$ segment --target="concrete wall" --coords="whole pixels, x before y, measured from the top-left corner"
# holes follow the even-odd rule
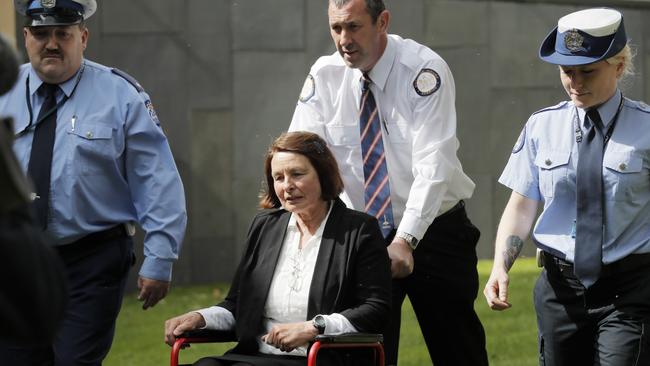
[[[175,268],[175,283],[229,280],[238,260],[247,227],[255,211],[262,174],[262,156],[272,139],[287,128],[304,78],[316,57],[334,50],[328,33],[326,0],[112,0],[100,1],[98,13],[89,20],[91,35],[87,57],[123,69],[137,78],[150,94],[169,139],[186,187],[190,216],[187,237],[179,264]],[[517,137],[528,116],[536,110],[565,99],[556,69],[536,59],[538,45],[560,16],[586,5],[595,6],[595,2],[586,0],[542,2],[532,1],[386,0],[392,15],[391,32],[415,39],[433,48],[447,60],[454,74],[457,88],[458,134],[461,144],[459,154],[466,171],[477,184],[475,195],[468,203],[469,214],[482,233],[478,251],[482,258],[491,257],[496,227],[509,192],[496,182]],[[629,36],[638,49],[637,76],[625,95],[647,100],[650,36],[649,11],[638,7],[622,7]],[[632,6],[633,1],[622,1],[619,5]],[[534,252],[529,244],[526,254]]]

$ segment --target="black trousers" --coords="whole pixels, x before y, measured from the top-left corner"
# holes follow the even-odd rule
[[[122,227],[110,231],[100,232],[108,235],[93,235],[78,242],[58,248],[65,267],[70,292],[63,322],[52,344],[36,344],[29,346],[13,346],[8,344],[0,345],[0,365],[25,366],[80,366],[101,365],[111,346],[115,327],[115,323],[121,304],[128,272],[133,262],[133,246],[132,239],[126,235]]]
[[[456,207],[435,219],[428,229],[414,253],[414,272],[406,278],[393,280],[393,300],[389,327],[384,336],[387,365],[397,365],[401,319],[401,309],[404,298],[408,295],[422,331],[432,362],[437,366],[479,366],[488,365],[484,330],[474,309],[474,303],[478,290],[478,282],[476,246],[481,232],[468,219],[462,200]]]
[[[600,279],[590,289],[585,289],[573,273],[573,265],[546,253],[544,261],[544,269],[537,281],[534,291],[534,300],[537,316],[539,336],[539,362],[541,366],[633,366],[650,365],[650,282],[650,256],[631,256],[604,268]],[[646,261],[645,265],[639,259]]]

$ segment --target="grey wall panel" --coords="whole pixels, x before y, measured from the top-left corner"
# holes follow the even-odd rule
[[[238,0],[232,2],[232,21],[234,45],[234,50],[296,50],[304,47],[304,1],[300,0],[249,1]]]
[[[230,1],[226,0],[188,0],[186,43],[186,52],[188,56],[187,68],[189,89],[188,102],[190,108],[203,108],[207,109],[220,108],[232,108],[232,58],[231,54],[232,40],[230,17]]]
[[[332,39],[330,35],[328,17],[327,15],[328,5],[327,1],[312,1],[306,0],[306,7],[305,32],[306,42],[305,46],[306,52],[306,62],[304,70],[305,76],[310,67],[316,60],[320,56],[333,53],[336,50]]]
[[[187,73],[188,103],[190,108],[216,108],[223,109],[232,107],[232,58],[230,54],[230,42],[227,36],[219,34],[212,35],[190,35],[187,50],[186,48],[187,62],[184,67]]]
[[[650,51],[646,51],[644,54],[640,54],[639,58],[642,58],[640,63],[643,69],[641,76],[634,81],[639,84],[643,84],[644,88],[644,96],[650,91]],[[645,100],[647,101],[647,96]]]
[[[637,52],[637,60],[636,64],[638,65],[636,83],[643,85],[643,94],[646,100],[649,92],[650,94],[650,60],[649,62],[650,54],[650,22],[643,22],[644,37],[643,46],[643,52]],[[650,15],[650,10],[644,10],[639,12],[641,15],[642,19],[649,19]]]
[[[491,94],[493,99],[498,102],[493,103],[490,112],[491,126],[487,132],[489,150],[485,152],[493,171],[499,176],[523,127],[531,114],[543,108],[554,105],[566,99],[566,95],[560,85],[556,88],[540,89],[505,89],[493,90]],[[559,76],[556,77],[559,84]]]
[[[100,62],[123,70],[133,76],[145,89],[150,96],[159,118],[173,148],[176,160],[189,161],[187,119],[187,68],[187,54],[184,43],[178,42],[177,38],[166,35],[141,35],[137,36],[119,35],[111,35],[102,37],[102,49],[100,57]]]
[[[493,255],[494,240],[496,235],[496,226],[498,223],[498,218],[492,215],[494,196],[495,177],[491,174],[470,174],[469,175],[476,185],[474,193],[471,199],[466,202],[466,207],[468,216],[474,225],[480,230],[481,234],[477,248],[477,254],[479,258],[491,258]]]
[[[482,162],[488,150],[488,145],[485,134],[479,132],[489,129],[491,122],[489,113],[493,102],[488,81],[489,77],[486,72],[489,68],[489,57],[487,47],[465,47],[467,48],[437,49],[438,52],[448,64],[453,74],[456,88],[457,136],[460,142],[459,157],[466,172],[483,174],[491,172],[491,166]]]
[[[491,86],[496,87],[528,87],[551,86],[556,85],[553,68],[545,67],[538,57],[539,45],[561,16],[575,10],[575,7],[550,5],[502,3],[496,2],[490,4],[489,10],[490,26],[490,39],[491,61],[490,66]]]
[[[109,1],[101,1],[98,6],[102,8],[101,14],[102,22],[102,31],[106,34],[170,33],[182,31],[185,27],[184,16],[187,10],[186,1],[166,0],[111,0]]]
[[[231,0],[184,0],[187,5],[187,24],[186,29],[190,34],[199,35],[230,35],[229,29],[231,24],[231,18],[230,14]]]
[[[643,99],[645,90],[643,82],[644,67],[643,62],[643,56],[648,48],[646,44],[646,38],[645,34],[650,34],[645,32],[648,22],[646,17],[650,14],[647,10],[643,11],[622,9],[627,36],[635,51],[640,57],[636,57],[634,61],[636,71],[636,75],[627,79],[624,83],[623,91],[625,96],[636,100]]]
[[[424,29],[425,17],[424,4],[424,0],[400,0],[399,2],[393,1],[386,1],[386,5],[391,14],[390,27],[390,33],[398,34],[404,38],[410,38],[417,39],[421,38],[422,33]]]
[[[304,69],[304,53],[298,52],[273,53],[269,52],[235,52],[234,57],[234,116],[235,120],[234,131],[234,186],[235,210],[237,214],[237,238],[243,238],[250,222],[256,211],[258,196],[263,176],[263,158],[268,147],[275,137],[288,128],[305,75],[296,71]]]
[[[488,41],[488,3],[481,1],[426,1],[425,6],[424,36],[418,41],[425,43],[434,49],[437,47],[461,47],[485,45]]]
[[[191,260],[187,264],[191,271],[192,284],[201,283],[228,282],[232,280],[239,260],[234,253],[232,246],[234,243],[231,237],[216,237],[208,239],[197,238],[192,241],[193,248]],[[243,241],[236,242],[242,247]]]
[[[234,235],[234,202],[232,198],[232,188],[233,166],[232,162],[233,140],[233,125],[232,112],[228,111],[204,110],[193,110],[190,125],[191,142],[190,146],[191,154],[191,177],[192,195],[188,198],[189,208],[194,219],[189,221],[189,225],[192,229],[192,238],[205,238],[228,237],[232,239]]]

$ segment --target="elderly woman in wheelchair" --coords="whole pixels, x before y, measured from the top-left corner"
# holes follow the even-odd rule
[[[382,333],[389,315],[391,275],[385,244],[376,219],[366,214],[348,209],[338,197],[344,188],[335,159],[323,140],[315,134],[304,132],[293,132],[280,135],[269,148],[265,161],[266,189],[261,198],[260,206],[264,209],[255,216],[249,230],[245,249],[227,297],[218,305],[190,312],[168,320],[165,324],[165,342],[171,345],[185,332],[197,329],[232,330],[236,336],[237,346],[222,356],[203,358],[193,365],[307,365],[308,346],[319,334],[366,333]],[[323,353],[318,358],[319,365],[361,364],[356,353]]]

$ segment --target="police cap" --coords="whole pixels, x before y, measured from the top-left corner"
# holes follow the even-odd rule
[[[78,24],[91,16],[95,13],[97,6],[96,0],[13,0],[17,11],[28,18],[27,26],[35,27],[44,26],[69,25]]]
[[[552,64],[568,66],[591,64],[615,56],[627,45],[627,38],[621,13],[613,9],[605,8],[592,8],[571,13],[559,19],[558,24],[551,32],[542,43],[539,52],[539,56],[542,60]]]

